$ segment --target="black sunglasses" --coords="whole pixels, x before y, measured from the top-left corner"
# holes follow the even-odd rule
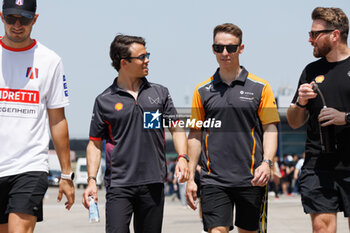
[[[148,60],[150,56],[150,53],[145,53],[147,54],[143,54],[139,56],[135,57],[129,57],[131,56],[124,58],[129,60],[132,59],[138,59],[142,61],[145,61],[146,57]]]
[[[312,31],[309,32],[309,36],[311,39],[315,39],[322,33],[329,33],[334,31],[336,29],[325,29],[327,30]]]
[[[4,15],[4,19],[6,23],[11,25],[15,24],[18,19],[21,25],[25,26],[29,25],[32,21],[34,19],[32,19],[25,17],[16,17],[12,15]]]
[[[229,44],[231,45],[229,45],[213,44],[213,50],[217,53],[222,53],[222,51],[223,53],[225,46],[228,53],[232,53],[236,52],[239,45]]]

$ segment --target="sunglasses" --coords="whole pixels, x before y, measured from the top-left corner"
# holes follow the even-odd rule
[[[124,59],[130,59],[128,60],[132,59],[136,59],[140,60],[144,62],[146,58],[149,59],[150,55],[150,53],[145,53],[147,54],[143,54],[139,56],[135,57],[127,57]]]
[[[239,45],[235,45],[231,44],[229,45],[213,44],[213,50],[217,53],[222,53],[224,50],[225,47],[228,53],[232,53],[236,52]]]
[[[334,31],[336,29],[325,29],[327,30],[312,31],[309,32],[309,37],[314,40],[315,39],[322,33],[329,33]]]
[[[4,15],[4,19],[6,23],[11,25],[15,24],[18,19],[21,25],[25,26],[29,25],[32,21],[34,19],[32,19],[25,17],[16,17],[12,15]]]

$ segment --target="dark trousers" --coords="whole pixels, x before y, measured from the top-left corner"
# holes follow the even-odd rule
[[[163,216],[164,202],[164,186],[162,183],[127,187],[108,187],[106,195],[106,233],[130,233],[129,227],[132,215],[134,212],[134,227],[135,233],[161,233]]]

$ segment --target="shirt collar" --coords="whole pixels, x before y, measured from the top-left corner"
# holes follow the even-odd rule
[[[118,77],[116,77],[113,82],[112,87],[111,85],[112,91],[112,93],[116,93],[120,91],[125,92],[125,89],[120,88],[117,84],[117,81]],[[141,77],[142,83],[139,90],[143,89],[144,88],[150,87],[150,83],[148,81],[144,76],[142,79]]]
[[[244,84],[248,76],[248,72],[242,65],[241,68],[242,69],[237,79],[232,82],[231,85],[232,85],[237,82],[237,83],[241,83]],[[224,83],[221,78],[219,72],[220,68],[218,68],[215,73],[214,76],[213,84]]]

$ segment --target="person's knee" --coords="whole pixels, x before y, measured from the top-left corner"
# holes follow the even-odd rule
[[[241,233],[257,233],[257,231],[251,231],[245,230],[241,228],[238,228],[238,232]]]
[[[228,233],[229,231],[229,227],[227,226],[221,226],[217,227],[209,229],[209,233]]]
[[[11,213],[9,214],[8,233],[33,233],[37,219],[36,217],[28,214],[20,213]]]
[[[336,232],[336,223],[337,225],[336,218],[336,214],[313,214],[311,215],[312,221],[313,233],[332,232],[330,233]]]

